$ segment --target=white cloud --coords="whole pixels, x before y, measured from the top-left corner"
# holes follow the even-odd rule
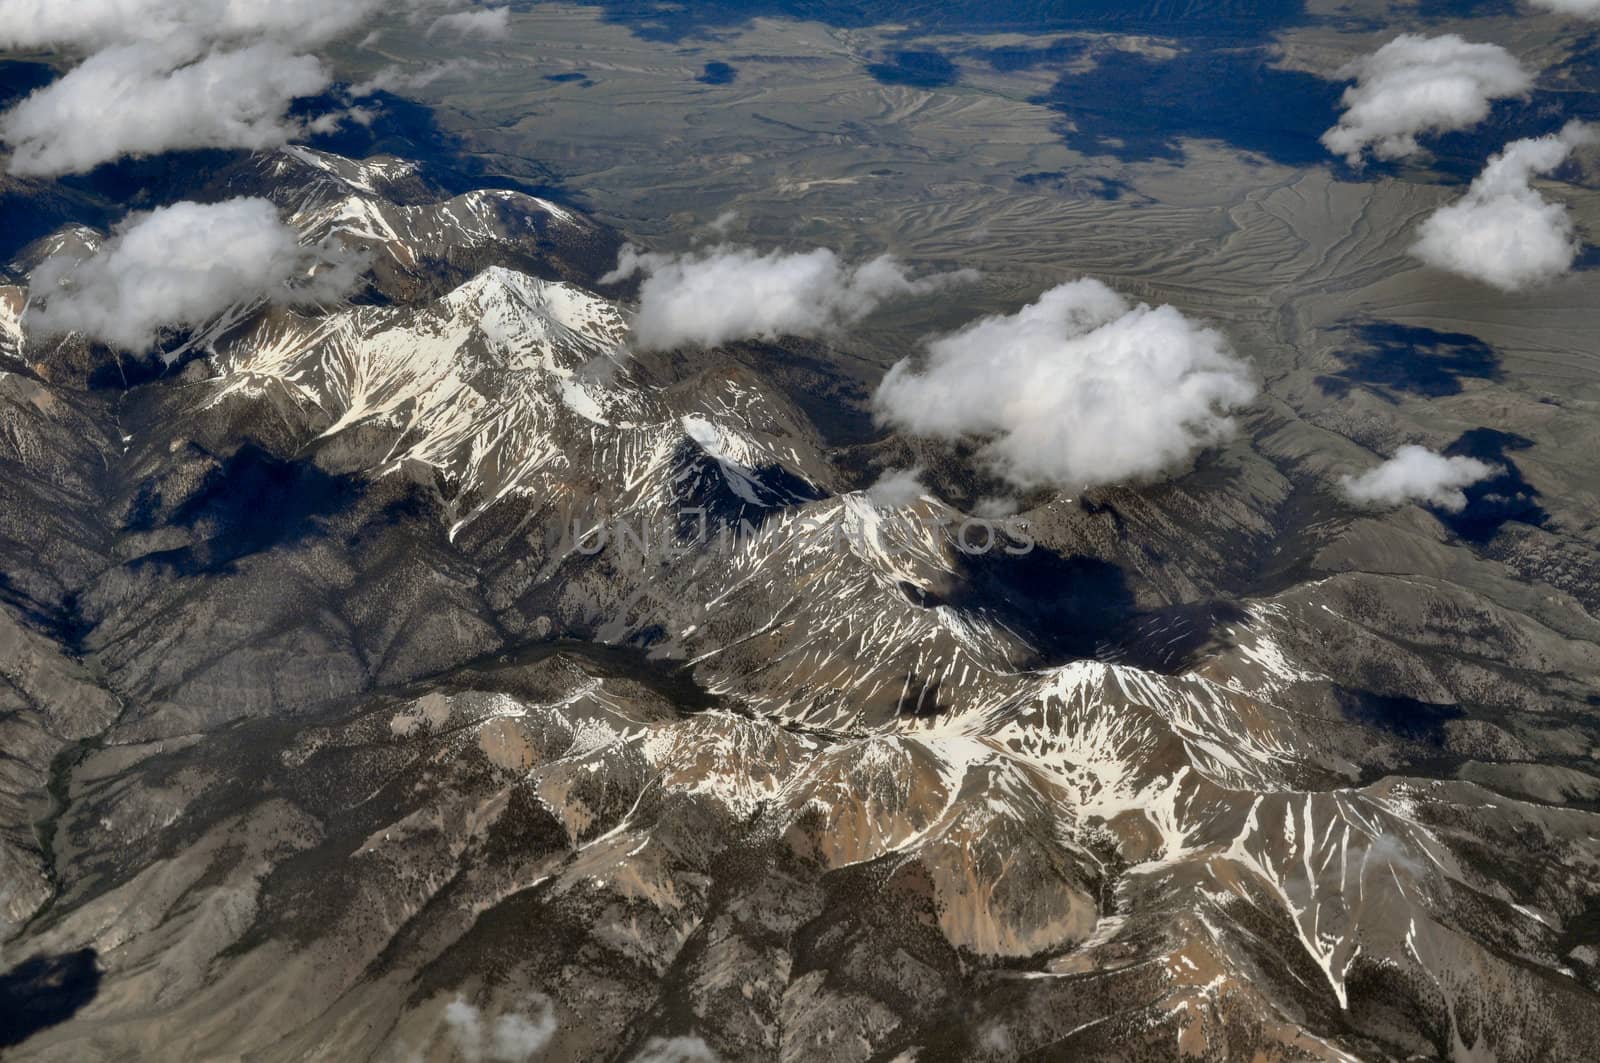
[[[356,98],[366,97],[378,92],[398,93],[419,90],[445,78],[459,76],[484,69],[487,65],[477,60],[457,58],[434,63],[415,70],[408,71],[396,66],[385,66],[367,79],[350,87],[350,95]]]
[[[858,266],[847,266],[827,248],[801,253],[768,252],[722,245],[701,252],[679,255],[645,253],[629,245],[623,249],[617,268],[601,280],[611,284],[643,273],[633,334],[634,347],[641,350],[665,350],[687,345],[712,346],[743,339],[775,339],[784,335],[810,337],[830,335],[860,320],[891,299],[925,294],[977,278],[971,270],[913,279],[892,256],[881,256]]]
[[[1393,457],[1379,466],[1359,475],[1341,477],[1341,484],[1347,496],[1356,503],[1377,508],[1394,508],[1413,502],[1422,502],[1453,512],[1463,510],[1468,503],[1462,489],[1498,474],[1497,468],[1481,461],[1463,456],[1446,457],[1421,446],[1407,445],[1399,448]]]
[[[490,1045],[490,1058],[505,1063],[518,1063],[531,1058],[549,1044],[557,1030],[553,1009],[546,1002],[537,1019],[531,1019],[516,1014],[503,1016],[494,1024]]]
[[[558,1029],[553,1006],[549,999],[537,993],[534,998],[533,1017],[512,1013],[503,1015],[491,1024],[486,1022],[480,1010],[459,997],[446,1007],[444,1021],[451,1040],[466,1063],[525,1063],[548,1046]]]
[[[1395,159],[1418,152],[1417,135],[1466,129],[1487,117],[1492,100],[1522,95],[1529,90],[1533,79],[1514,56],[1498,45],[1467,42],[1456,34],[1435,37],[1405,34],[1340,70],[1339,76],[1358,79],[1343,95],[1345,110],[1338,124],[1323,135],[1322,144],[1356,166],[1367,149],[1380,159]]]
[[[127,219],[99,249],[86,258],[63,256],[47,260],[33,272],[24,323],[29,335],[56,335],[75,332],[118,349],[141,352],[154,347],[164,330],[202,326],[237,304],[264,301],[295,305],[333,300],[346,292],[356,278],[356,265],[328,249],[301,247],[296,232],[281,220],[274,205],[262,199],[240,199],[216,205],[182,203]]]
[[[642,1052],[634,1059],[633,1063],[720,1063],[720,1058],[701,1037],[693,1035],[668,1038],[652,1038],[645,1046]]]
[[[1020,511],[1020,505],[1018,499],[1002,496],[986,496],[977,500],[973,508],[973,515],[988,519],[1004,519],[1017,515]]]
[[[382,0],[187,0],[0,0],[0,47],[12,49],[65,48],[88,52],[134,41],[167,42],[176,37],[198,38],[210,42],[246,42],[266,36],[307,46],[323,43],[355,28],[384,6]]]
[[[1590,19],[1600,19],[1600,0],[1531,0],[1534,7],[1556,13]]]
[[[444,1021],[451,1039],[467,1063],[478,1063],[483,1057],[484,1033],[482,1016],[479,1009],[458,998],[445,1007]]]
[[[1056,287],[1014,315],[986,318],[952,335],[932,341],[921,369],[906,360],[891,369],[875,396],[881,419],[918,435],[948,439],[987,438],[981,453],[1003,477],[1022,488],[1051,485],[1071,488],[1151,478],[1190,461],[1198,452],[1227,438],[1236,427],[1227,413],[1253,400],[1257,390],[1246,364],[1234,355],[1222,334],[1192,321],[1172,307],[1133,306],[1103,283],[1088,278]]]
[[[885,472],[867,491],[868,497],[875,505],[886,508],[899,508],[917,503],[928,491],[921,481],[921,469],[892,469]]]
[[[394,10],[414,16],[425,9],[449,9],[462,0],[340,0],[72,0],[0,0],[0,49],[47,49],[88,57],[55,82],[33,93],[0,118],[0,136],[12,153],[8,168],[19,175],[46,176],[82,172],[122,157],[206,147],[258,149],[282,144],[305,131],[287,116],[293,100],[325,91],[332,75],[311,51],[354,29],[379,12]]]
[[[1461,199],[1434,212],[1421,226],[1411,254],[1427,264],[1511,292],[1556,279],[1570,270],[1581,248],[1565,206],[1545,200],[1530,184],[1532,177],[1552,172],[1565,161],[1576,147],[1594,141],[1590,128],[1572,122],[1560,134],[1514,141],[1491,160]]]
[[[327,71],[316,57],[295,54],[279,44],[268,42],[232,51],[210,53],[196,60],[173,65],[163,46],[143,43],[111,48],[96,54],[65,77],[33,94],[0,119],[0,135],[14,151],[9,169],[15,174],[40,176],[83,172],[125,155],[142,156],[171,150],[220,147],[259,149],[286,143],[297,131],[284,117],[289,100],[321,91],[330,82]]]
[[[463,38],[474,37],[488,39],[497,39],[507,37],[510,31],[510,7],[480,8],[444,15],[435,20],[430,27],[429,33],[447,33]]]

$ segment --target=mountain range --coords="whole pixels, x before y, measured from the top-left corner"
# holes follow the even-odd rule
[[[1502,469],[1461,514],[1417,512],[1408,535],[1331,499],[1296,462],[1286,410],[1260,413],[1250,455],[1213,457],[1171,482],[1046,498],[1005,519],[975,515],[979,485],[936,445],[835,424],[818,399],[867,420],[866,387],[814,340],[737,343],[702,352],[628,352],[635,289],[607,277],[625,239],[574,207],[523,191],[446,189],[413,162],[286,147],[170,178],[185,200],[270,199],[306,246],[334,247],[362,268],[350,297],[322,306],[243,302],[139,356],[29,330],[30,276],[43,262],[100,248],[121,204],[14,179],[4,202],[48,229],[0,273],[0,574],[0,1046],[15,1060],[242,1059],[1236,1060],[1583,1059],[1599,1038],[1600,780],[1590,773],[1600,594],[1586,527],[1538,516],[1510,437],[1464,439]],[[871,487],[880,472],[917,462],[945,489],[892,498]],[[1398,549],[1413,561],[1400,576],[1372,559]]]

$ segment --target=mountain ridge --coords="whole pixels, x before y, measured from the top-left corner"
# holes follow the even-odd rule
[[[551,1014],[554,1058],[632,1058],[653,1038],[689,1038],[727,1058],[1142,1058],[1396,1059],[1486,1048],[1504,1060],[1574,1056],[1600,1032],[1599,969],[1569,934],[1594,909],[1592,812],[1508,796],[1429,765],[1522,766],[1573,748],[1596,653],[1592,630],[1558,633],[1457,583],[1342,571],[1239,597],[1203,572],[1240,543],[1269,538],[1296,485],[1269,462],[1150,489],[1109,489],[1024,512],[1007,551],[972,554],[959,534],[969,515],[928,493],[897,506],[878,499],[788,392],[733,351],[628,357],[629,309],[597,281],[621,240],[566,208],[515,192],[444,196],[401,161],[358,162],[294,149],[244,160],[213,191],[271,197],[309,246],[332,241],[366,260],[364,287],[345,306],[233,308],[137,364],[78,338],[35,342],[16,285],[0,295],[0,435],[5,447],[0,715],[11,749],[0,833],[7,961],[93,953],[104,988],[65,1022],[29,1033],[17,1059],[119,1058],[158,1038],[180,1056],[452,1058],[441,1015],[458,998],[502,1015]],[[608,523],[653,531],[654,554],[581,545]],[[20,260],[93,247],[88,230],[67,230]],[[1162,559],[1155,543],[1191,543],[1183,563]],[[1346,530],[1309,527],[1313,551]]]

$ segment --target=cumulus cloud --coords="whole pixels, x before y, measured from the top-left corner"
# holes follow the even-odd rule
[[[119,0],[0,0],[0,46],[9,49],[68,48],[90,51],[135,40],[158,42],[180,37],[198,37],[208,41],[244,41],[267,36],[308,45],[326,42],[360,25],[385,5],[382,0],[241,0]]]
[[[121,350],[144,352],[154,347],[166,330],[199,327],[240,303],[308,304],[331,301],[346,293],[356,278],[357,265],[328,248],[301,247],[296,232],[279,218],[276,206],[263,199],[240,199],[212,206],[186,202],[127,219],[100,248],[86,257],[59,256],[42,263],[32,275],[24,325],[32,336],[77,333]]]
[[[430,27],[430,34],[444,33],[464,38],[474,37],[488,39],[505,38],[510,32],[510,7],[482,8],[448,14],[437,18]]]
[[[1341,477],[1341,484],[1346,495],[1359,504],[1376,508],[1394,508],[1414,502],[1420,502],[1458,513],[1468,504],[1462,489],[1498,474],[1497,468],[1479,460],[1462,456],[1447,457],[1421,446],[1407,445],[1399,448],[1393,457],[1379,466],[1359,475]]]
[[[45,176],[84,172],[122,157],[207,147],[258,149],[282,144],[305,131],[288,116],[293,100],[325,91],[333,76],[312,51],[387,9],[411,13],[456,6],[461,0],[340,0],[95,0],[0,0],[0,49],[47,49],[87,57],[55,82],[31,94],[0,118],[0,138],[12,152],[7,168],[20,175]]]
[[[444,1020],[450,1039],[466,1063],[525,1063],[548,1046],[558,1029],[553,1006],[547,996],[535,995],[532,1016],[512,1013],[503,1015],[492,1023],[487,1022],[479,1009],[459,997],[446,1007]]]
[[[886,508],[898,508],[914,504],[926,494],[927,490],[921,481],[921,469],[892,469],[885,472],[867,491],[868,497],[875,505]]]
[[[139,44],[108,49],[93,56],[66,77],[35,93],[0,119],[0,135],[14,151],[9,169],[16,174],[38,176],[83,172],[124,155],[148,155],[170,150],[219,147],[263,148],[286,143],[297,131],[284,118],[288,100],[322,91],[330,77],[316,57],[297,55],[281,45],[269,42],[171,65],[163,55],[168,50],[163,45]]]
[[[1436,211],[1422,225],[1411,253],[1426,264],[1512,292],[1548,282],[1570,271],[1581,246],[1565,206],[1545,200],[1530,184],[1532,177],[1553,172],[1579,146],[1595,140],[1591,128],[1572,122],[1560,134],[1514,141],[1491,160],[1461,199]]]
[[[1322,144],[1354,165],[1359,165],[1367,149],[1380,159],[1395,159],[1418,152],[1417,135],[1466,129],[1487,117],[1492,100],[1526,94],[1533,81],[1515,57],[1498,45],[1472,43],[1452,34],[1432,38],[1407,33],[1340,70],[1339,76],[1357,80],[1343,95],[1344,112],[1338,124],[1323,135]]]
[[[1249,403],[1258,392],[1248,368],[1219,332],[1190,320],[1173,307],[1134,306],[1103,283],[1087,278],[1056,287],[1014,315],[987,318],[930,344],[921,368],[906,360],[890,369],[875,398],[881,420],[916,434],[941,439],[984,438],[981,454],[1005,478],[1023,489],[1049,485],[1073,488],[1151,478],[1190,461],[1199,451],[1225,439],[1235,428],[1228,412]]]
[[[858,321],[891,299],[927,294],[977,277],[966,270],[913,279],[893,256],[880,256],[858,266],[848,266],[827,248],[800,253],[759,252],[752,249],[721,245],[685,255],[646,253],[632,246],[624,247],[617,268],[601,279],[603,283],[613,283],[643,274],[632,340],[638,350],[664,350],[689,345],[709,347],[741,339],[775,339],[782,336],[818,337],[832,334]]]

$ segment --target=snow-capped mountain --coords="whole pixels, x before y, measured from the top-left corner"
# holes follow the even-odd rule
[[[336,243],[364,257],[364,289],[337,307],[237,306],[166,346],[134,377],[99,373],[116,352],[28,335],[26,272],[49,255],[96,246],[92,228],[65,228],[23,253],[0,295],[0,722],[9,756],[0,788],[0,924],[8,965],[37,958],[39,977],[93,978],[98,989],[16,1049],[17,1059],[220,1058],[454,1058],[439,1017],[457,999],[554,1022],[549,1058],[630,1059],[653,1037],[678,1037],[727,1059],[1581,1059],[1600,1031],[1600,954],[1582,938],[1599,901],[1592,778],[1553,762],[1586,733],[1572,720],[1596,667],[1594,630],[1551,631],[1479,588],[1339,571],[1232,588],[1168,557],[1220,558],[1281,529],[1286,473],[1225,487],[1202,506],[1182,487],[1057,501],[988,528],[990,548],[971,550],[967,515],[933,496],[890,506],[747,348],[648,358],[629,353],[630,306],[596,290],[620,240],[574,210],[521,192],[443,193],[398,158],[357,161],[297,148],[238,160],[198,196],[267,195],[309,246]],[[1344,531],[1321,519],[1291,530],[1317,555]]]

